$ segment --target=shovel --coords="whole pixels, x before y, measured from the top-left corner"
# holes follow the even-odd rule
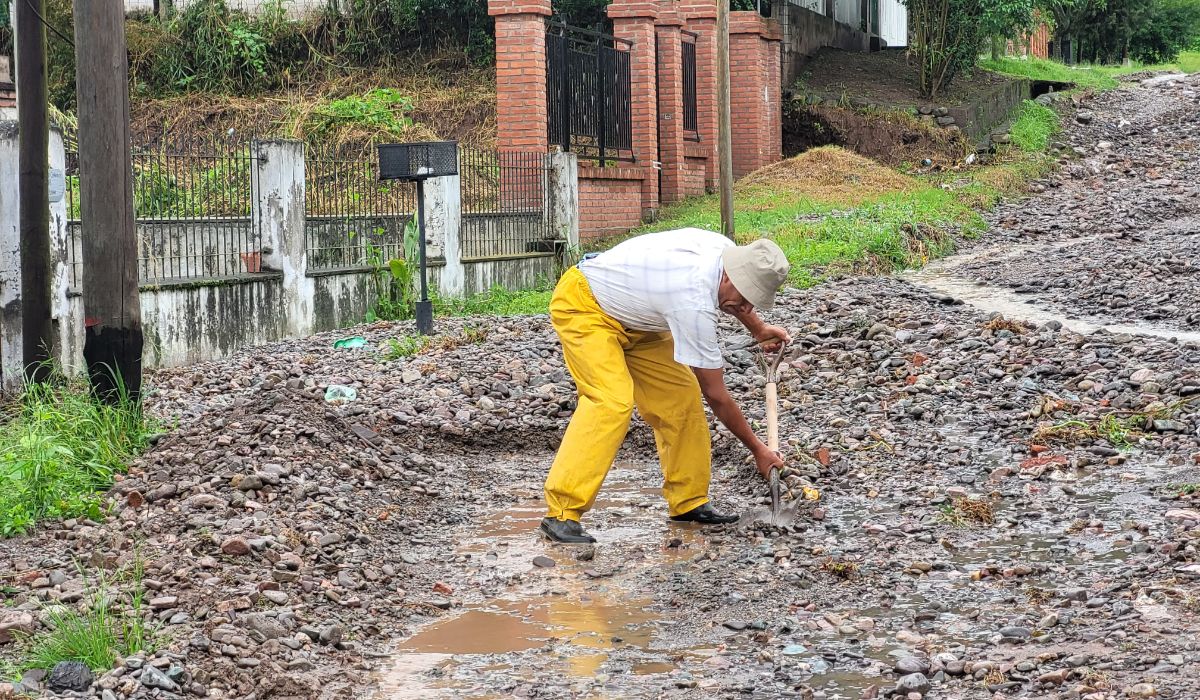
[[[788,350],[787,344],[783,343],[773,358],[768,361],[764,353],[760,353],[759,362],[764,372],[766,380],[764,391],[766,405],[767,445],[774,453],[779,451],[777,379],[779,367]],[[780,471],[778,467],[772,467],[769,477],[769,485],[771,502],[770,509],[757,508],[745,513],[739,521],[745,523],[761,522],[776,527],[782,527],[792,523],[796,513],[796,506],[794,502],[784,506],[781,501]]]

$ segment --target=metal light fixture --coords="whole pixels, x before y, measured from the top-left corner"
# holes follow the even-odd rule
[[[379,166],[379,179],[416,182],[417,218],[419,237],[419,255],[421,294],[420,299],[416,304],[416,323],[418,332],[425,336],[433,333],[433,313],[432,304],[428,297],[425,222],[424,209],[424,181],[431,178],[458,175],[458,147],[455,141],[440,142],[424,142],[400,144],[382,144],[378,146]]]

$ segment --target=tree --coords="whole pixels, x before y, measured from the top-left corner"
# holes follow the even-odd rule
[[[911,45],[917,56],[920,66],[920,90],[926,97],[934,98],[946,88],[957,74],[972,67],[977,60],[983,34],[983,3],[979,0],[905,0],[909,11],[912,36]]]
[[[1075,41],[1080,30],[1086,26],[1089,19],[1096,12],[1102,13],[1107,5],[1107,0],[1043,0],[1045,9],[1053,16],[1055,30],[1054,39],[1054,51],[1064,62],[1069,64],[1074,62]]]
[[[1035,25],[1035,6],[1033,0],[983,0],[982,5],[982,31],[985,36],[991,37],[991,51],[993,60],[1000,58],[1003,42],[1017,37],[1032,30]]]

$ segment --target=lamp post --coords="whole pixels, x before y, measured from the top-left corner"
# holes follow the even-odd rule
[[[433,310],[428,295],[424,198],[424,181],[431,178],[458,175],[458,150],[456,141],[396,144],[382,144],[378,146],[380,180],[395,180],[416,182],[417,220],[419,239],[420,297],[415,306],[417,331],[423,335],[431,335],[433,331]]]

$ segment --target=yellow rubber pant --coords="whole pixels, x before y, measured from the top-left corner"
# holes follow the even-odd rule
[[[691,369],[675,361],[671,333],[630,331],[601,310],[582,273],[572,266],[557,284],[550,305],[551,321],[563,347],[566,364],[577,385],[578,403],[544,485],[549,518],[577,520],[590,509],[625,437],[635,404],[642,418],[653,428],[664,477],[663,490],[671,516],[685,513],[707,502],[711,471],[711,442],[699,385]]]

